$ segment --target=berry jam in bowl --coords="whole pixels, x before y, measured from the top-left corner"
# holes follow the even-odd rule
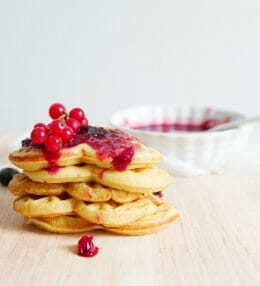
[[[209,108],[181,107],[158,105],[152,106],[144,106],[120,111],[114,114],[111,119],[111,124],[115,127],[131,134],[146,144],[158,149],[165,155],[164,163],[171,173],[182,175],[197,175],[221,171],[225,165],[233,155],[245,146],[252,127],[248,125],[224,131],[209,132],[210,129],[221,124],[237,120],[247,118],[243,115],[235,112]]]

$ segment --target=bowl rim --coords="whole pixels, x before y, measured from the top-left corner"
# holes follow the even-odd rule
[[[110,118],[110,124],[114,127],[122,130],[128,132],[133,132],[137,134],[143,134],[153,136],[173,137],[177,137],[184,136],[182,137],[199,136],[218,136],[221,134],[225,134],[242,130],[247,128],[249,126],[243,126],[232,129],[222,131],[210,132],[201,131],[193,132],[182,131],[174,132],[169,132],[169,133],[158,131],[140,130],[128,127],[124,127],[120,125],[116,122],[118,118],[122,117],[123,114],[130,111],[134,111],[140,109],[145,108],[149,109],[154,108],[163,108],[167,107],[187,109],[192,109],[192,108],[201,110],[205,109],[209,109],[238,117],[238,119],[244,119],[248,117],[246,115],[236,111],[228,110],[220,108],[214,108],[207,106],[195,106],[183,105],[179,106],[175,105],[157,104],[152,105],[146,105],[138,106],[130,108],[118,110],[119,111],[114,112]]]

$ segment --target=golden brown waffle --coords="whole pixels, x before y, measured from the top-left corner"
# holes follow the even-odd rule
[[[97,183],[61,183],[61,184],[40,183],[34,182],[28,178],[25,174],[16,174],[13,178],[9,184],[9,189],[14,195],[19,197],[24,196],[28,194],[39,196],[54,196],[52,195],[60,196],[65,192],[75,199],[84,201],[93,202],[104,202],[112,199],[114,201],[119,203],[123,203],[132,201],[138,198],[142,197],[142,195],[137,193],[132,193],[118,190],[111,188],[106,187]]]
[[[96,229],[100,229],[100,225],[93,224],[86,221],[80,217],[76,216],[57,216],[55,217],[25,217],[26,223],[29,224],[33,224],[40,228],[49,232],[51,232],[63,234],[70,233],[79,233],[88,232]]]
[[[50,217],[62,215],[66,215],[75,213],[87,221],[90,222],[107,226],[113,227],[125,225],[140,218],[153,213],[157,211],[157,206],[148,198],[142,198],[132,202],[120,204],[110,201],[99,203],[87,203],[70,198],[63,198],[55,196],[49,197],[39,197],[25,196],[14,200],[14,210],[28,217]]]
[[[32,181],[39,182],[55,183],[76,182],[90,182],[94,181],[103,185],[120,190],[138,193],[151,193],[161,191],[168,187],[171,182],[171,178],[167,172],[161,169],[157,168],[128,170],[120,172],[116,170],[104,169],[96,167],[92,165],[86,165],[82,166],[70,166],[61,168],[54,173],[51,173],[44,169],[35,171],[25,171],[25,173]]]
[[[164,203],[159,206],[158,205],[157,211],[153,214],[144,217],[127,225],[115,228],[106,228],[106,231],[107,230],[114,233],[128,235],[145,235],[154,233],[159,231],[163,229],[179,217],[179,214],[175,208],[171,205],[167,203]]]
[[[65,148],[61,151],[61,155],[56,164],[58,166],[70,166],[85,163],[89,164],[93,164],[102,168],[106,168],[111,169],[113,168],[112,162],[112,158],[109,157],[100,159],[96,154],[95,150],[85,143],[69,148]],[[40,150],[31,150],[25,147],[10,154],[9,157],[10,161],[16,166],[22,169],[27,170],[33,171],[42,169],[48,167],[48,162],[45,157],[43,152]],[[131,142],[136,146],[136,150],[133,158],[131,162],[128,166],[128,169],[145,168],[151,167],[159,163],[162,159],[162,155],[157,151],[149,147],[148,147],[137,141]]]
[[[77,203],[74,210],[78,215],[87,221],[92,223],[101,224],[108,227],[116,227],[126,225],[138,219],[156,212],[157,207],[150,199],[146,198],[142,198],[132,202],[122,204],[118,204],[112,201],[101,203],[96,203],[86,204],[85,202],[79,201]]]
[[[43,217],[47,216],[50,217],[62,215],[66,215],[73,214],[75,199],[71,198],[62,199],[56,196],[40,197],[25,196],[16,199],[13,204],[14,210],[19,213],[25,216],[32,217],[36,217],[40,216]]]
[[[144,235],[151,234],[157,232],[166,227],[180,216],[174,207],[166,203],[160,205],[155,213],[151,215],[148,215],[129,224],[121,227],[108,228],[101,225],[90,223],[81,218],[77,216],[68,216],[48,217],[44,218],[40,217],[36,218],[26,218],[26,222],[29,224],[33,224],[42,229],[50,232],[59,233],[79,233],[86,232],[98,229],[104,229],[104,230],[118,234],[129,235]]]

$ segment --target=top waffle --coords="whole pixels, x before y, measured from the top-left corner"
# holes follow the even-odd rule
[[[55,166],[59,167],[76,165],[84,163],[93,164],[102,168],[122,170],[128,169],[147,168],[151,167],[160,162],[163,156],[158,151],[146,146],[133,137],[115,129],[106,129],[99,127],[88,127],[76,136],[53,157],[52,154],[47,152],[45,148],[34,145],[29,139],[24,141],[22,148],[10,154],[9,158],[14,165],[25,170],[33,171]]]

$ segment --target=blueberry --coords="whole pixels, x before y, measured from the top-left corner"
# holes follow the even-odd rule
[[[3,186],[7,186],[8,184],[12,179],[14,175],[19,173],[19,171],[15,169],[11,168],[5,168],[0,171],[0,182]]]
[[[86,133],[92,137],[100,139],[103,139],[106,135],[108,132],[105,128],[101,127],[86,126],[82,126],[79,131],[79,134],[83,134]]]
[[[101,127],[96,127],[88,126],[88,130],[87,133],[91,136],[95,138],[102,139],[105,137],[108,132],[105,128]]]
[[[22,147],[30,147],[30,146],[32,143],[31,139],[27,138],[23,140],[22,141],[21,143]]]
[[[31,149],[39,149],[43,148],[44,144],[34,144],[31,139],[27,138],[23,140],[22,141],[21,143],[22,147],[23,147]]]

